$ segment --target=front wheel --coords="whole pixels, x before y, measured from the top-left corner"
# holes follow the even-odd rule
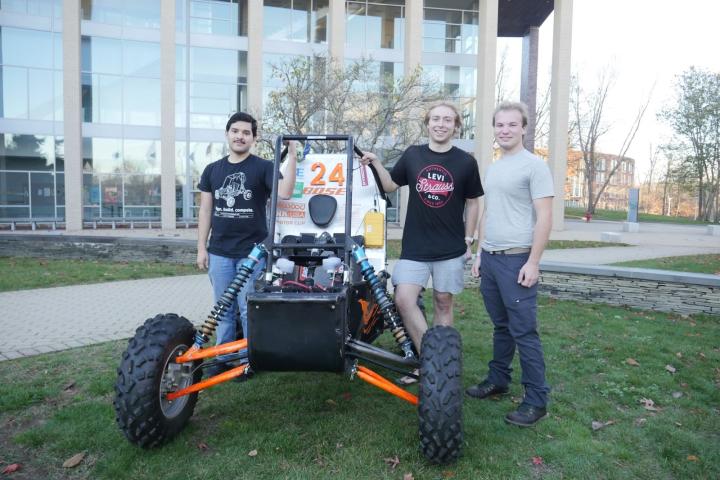
[[[200,380],[203,372],[193,363],[177,364],[173,360],[188,350],[193,343],[195,330],[189,320],[174,314],[164,314],[147,320],[136,332],[135,336],[129,341],[127,350],[123,354],[115,387],[116,394],[114,404],[118,425],[130,442],[148,448],[162,444],[179,433],[192,415],[197,401],[197,393],[183,396],[173,401],[166,400],[167,393],[185,388]]]
[[[418,408],[420,445],[423,454],[431,463],[444,464],[456,460],[461,454],[463,439],[462,412],[462,344],[460,335],[454,328],[447,326],[436,326],[427,330],[423,337],[420,361],[419,403]]]

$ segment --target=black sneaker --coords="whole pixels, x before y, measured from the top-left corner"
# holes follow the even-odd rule
[[[489,382],[488,380],[484,380],[484,381],[476,385],[470,387],[466,390],[466,394],[474,398],[480,399],[484,399],[490,396],[497,395],[507,394],[509,390],[507,386],[503,387],[498,386]]]
[[[253,370],[249,367],[248,367],[243,375],[237,376],[239,377],[234,378],[234,381],[240,383],[247,381],[254,377],[255,374]]]
[[[547,410],[543,407],[537,407],[524,403],[522,403],[517,410],[506,415],[505,420],[508,423],[522,427],[529,427],[534,425],[542,419],[548,416]]]

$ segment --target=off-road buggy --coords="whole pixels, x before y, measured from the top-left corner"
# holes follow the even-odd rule
[[[385,213],[387,204],[375,171],[354,160],[353,153],[363,154],[353,145],[353,137],[341,135],[279,136],[274,163],[274,186],[269,207],[269,235],[263,244],[256,245],[204,323],[197,330],[186,318],[173,314],[161,314],[147,320],[130,340],[118,370],[114,405],[119,426],[129,441],[142,447],[153,447],[168,441],[181,431],[192,415],[200,391],[254,371],[331,371],[363,380],[417,406],[421,452],[432,463],[446,463],[458,458],[463,443],[461,365],[461,338],[452,327],[438,326],[429,329],[422,339],[421,356],[416,353],[387,290]],[[262,258],[266,260],[266,273],[248,296],[248,338],[216,346],[206,346],[223,315]],[[290,200],[279,200],[277,189],[282,159],[281,148],[284,141],[345,143],[344,154],[310,154],[298,165],[295,192]],[[415,371],[419,368],[419,395],[401,388],[369,368],[367,364],[417,378]],[[396,342],[396,353],[375,346],[371,343],[387,329]],[[221,374],[203,379],[203,371],[219,363],[218,356],[236,366]],[[253,384],[243,384],[243,388],[255,388]]]

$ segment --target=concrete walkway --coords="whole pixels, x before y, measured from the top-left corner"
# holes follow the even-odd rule
[[[0,348],[0,361],[81,346],[112,340],[131,337],[145,319],[159,313],[179,313],[196,324],[202,323],[212,309],[212,291],[207,276],[203,274],[186,276],[124,281],[85,285],[26,290],[0,293],[0,329],[7,334]]]
[[[0,293],[0,331],[8,333],[0,348],[0,361],[130,337],[145,319],[158,313],[177,313],[186,317],[195,324],[202,323],[212,308],[212,293],[206,274],[188,276],[139,280]],[[606,264],[620,261],[706,253],[720,254],[720,237],[707,236],[706,227],[659,224],[641,224],[639,233],[624,233],[620,222],[593,221],[589,223],[566,220],[566,230],[552,233],[551,238],[569,240],[599,240],[601,232],[620,232],[622,242],[634,245],[629,247],[610,247],[545,251],[543,261],[595,264]],[[84,235],[114,235],[141,238],[195,238],[196,230],[182,230],[171,233],[141,229],[135,230],[107,230],[83,231]],[[388,228],[388,238],[401,238],[400,229]]]

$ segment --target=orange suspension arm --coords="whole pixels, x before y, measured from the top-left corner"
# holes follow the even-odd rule
[[[418,405],[418,397],[415,395],[397,386],[385,378],[373,371],[363,366],[357,366],[357,376],[361,379],[377,387],[414,405]]]
[[[178,363],[184,363],[205,358],[231,353],[247,348],[247,339],[238,340],[213,347],[199,349],[194,346],[192,347],[182,355],[176,357],[175,362]]]
[[[245,364],[192,385],[184,389],[174,392],[168,393],[166,398],[170,401],[174,400],[182,396],[190,394],[216,385],[232,379],[241,375],[244,374],[249,366]]]

